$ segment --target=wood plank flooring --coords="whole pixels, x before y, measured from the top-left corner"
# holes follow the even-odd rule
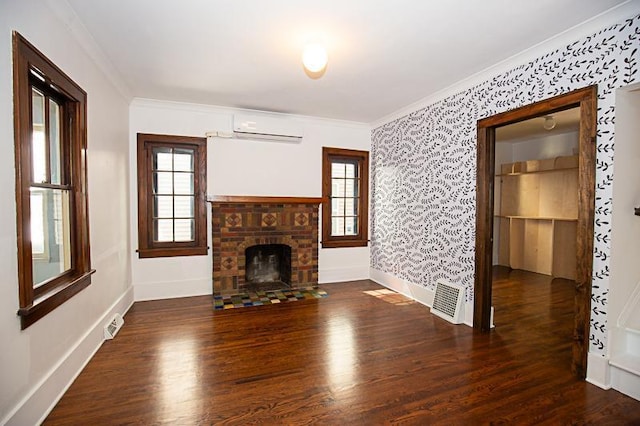
[[[241,424],[414,424],[419,425],[442,424],[640,424],[640,403],[613,390],[605,391],[573,377],[570,372],[573,291],[570,282],[524,272],[499,270],[493,282],[496,329],[483,335],[464,325],[455,326],[430,314],[428,308],[399,296],[364,293],[384,289],[370,280],[320,286],[330,294],[326,299],[213,312],[211,296],[136,303],[125,317],[125,325],[115,339],[104,344],[44,422],[48,425],[168,424],[173,425]]]

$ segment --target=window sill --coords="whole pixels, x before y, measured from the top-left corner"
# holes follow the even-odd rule
[[[21,330],[25,329],[62,304],[88,286],[91,282],[91,276],[96,270],[92,270],[76,278],[69,282],[59,286],[44,294],[35,299],[31,305],[19,309],[17,313],[21,318]]]
[[[331,240],[327,241],[321,241],[322,248],[337,248],[358,247],[364,247],[368,246],[368,240]]]
[[[172,257],[179,256],[191,256],[208,255],[208,247],[191,247],[187,248],[183,247],[178,248],[164,248],[142,249],[137,250],[139,258]]]

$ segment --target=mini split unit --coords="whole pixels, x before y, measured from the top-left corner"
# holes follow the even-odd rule
[[[233,115],[233,132],[216,131],[207,133],[207,136],[216,137],[271,141],[297,143],[301,141],[303,136],[302,126],[298,123],[290,119],[258,115],[238,114]]]

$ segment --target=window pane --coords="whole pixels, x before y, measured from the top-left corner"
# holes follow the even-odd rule
[[[175,241],[181,241],[179,242],[189,241],[193,241],[195,232],[194,231],[194,219],[175,219]]]
[[[34,287],[48,280],[57,276],[71,268],[70,216],[69,191],[54,189],[38,189],[33,191],[31,199],[41,197],[41,202],[36,201],[31,211],[32,223],[32,232],[41,230],[42,241],[35,241],[42,250],[38,255],[32,256],[33,278]],[[34,207],[40,207],[39,211]]]
[[[173,196],[154,196],[154,218],[173,218],[174,214],[173,209]]]
[[[331,196],[334,197],[344,197],[345,195],[345,180],[343,179],[332,179],[332,191]]]
[[[159,242],[173,242],[173,219],[154,219],[154,241]]]
[[[44,106],[45,98],[43,94],[38,90],[32,87],[31,91],[32,93],[32,124],[39,127],[44,128],[45,121],[44,110]]]
[[[158,194],[169,195],[173,194],[173,173],[169,172],[157,172],[153,174],[154,176],[154,183],[153,190],[154,194]]]
[[[338,162],[332,162],[331,167],[331,177],[336,178],[344,178],[345,176],[345,167],[344,163]]]
[[[346,171],[346,177],[349,178],[355,178],[356,176],[357,164],[355,163],[347,163],[346,165],[345,163]]]
[[[346,179],[345,182],[345,195],[348,197],[353,197],[358,195],[356,191],[357,186],[356,184],[356,180],[352,179]]]
[[[180,218],[194,218],[194,196],[176,196],[174,200],[175,204],[175,217]]]
[[[172,149],[167,147],[161,147],[159,148],[153,148],[153,169],[161,171],[173,171],[173,160]]]
[[[346,217],[345,220],[345,235],[357,235],[357,218],[355,217]]]
[[[348,198],[346,199],[345,200],[345,213],[343,213],[347,216],[357,216],[358,214],[357,208],[358,206],[358,199],[356,198]]]
[[[61,124],[60,107],[56,102],[50,99],[49,102],[49,150],[50,172],[51,184],[61,184],[61,176],[62,172],[61,163],[61,139],[60,134]]]
[[[194,194],[194,173],[174,173],[174,194],[183,194],[190,195]]]
[[[334,198],[330,201],[332,201],[332,210],[331,215],[334,216],[343,216],[345,211],[345,200],[342,198]]]
[[[344,217],[332,217],[332,226],[331,235],[334,236],[341,236],[345,235],[344,232]]]
[[[32,255],[43,255],[45,251],[44,205],[43,197],[44,198],[42,191],[32,191],[30,195],[31,221],[31,233]]]
[[[194,172],[194,150],[190,149],[174,149],[174,171]]]
[[[45,128],[45,116],[44,111],[45,99],[44,95],[32,88],[32,182],[39,183],[47,182],[47,162]]]

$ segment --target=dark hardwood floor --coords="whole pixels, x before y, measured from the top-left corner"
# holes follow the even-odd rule
[[[167,424],[176,425],[225,424],[456,424],[640,424],[640,402],[612,390],[606,391],[574,378],[570,372],[573,292],[569,281],[518,271],[500,271],[493,282],[496,328],[489,334],[478,334],[466,325],[453,325],[430,314],[428,308],[399,296],[363,293],[383,288],[369,281],[323,285],[330,295],[325,299],[213,312],[211,296],[136,303],[125,317],[125,325],[115,339],[104,344],[51,413],[44,424]]]

